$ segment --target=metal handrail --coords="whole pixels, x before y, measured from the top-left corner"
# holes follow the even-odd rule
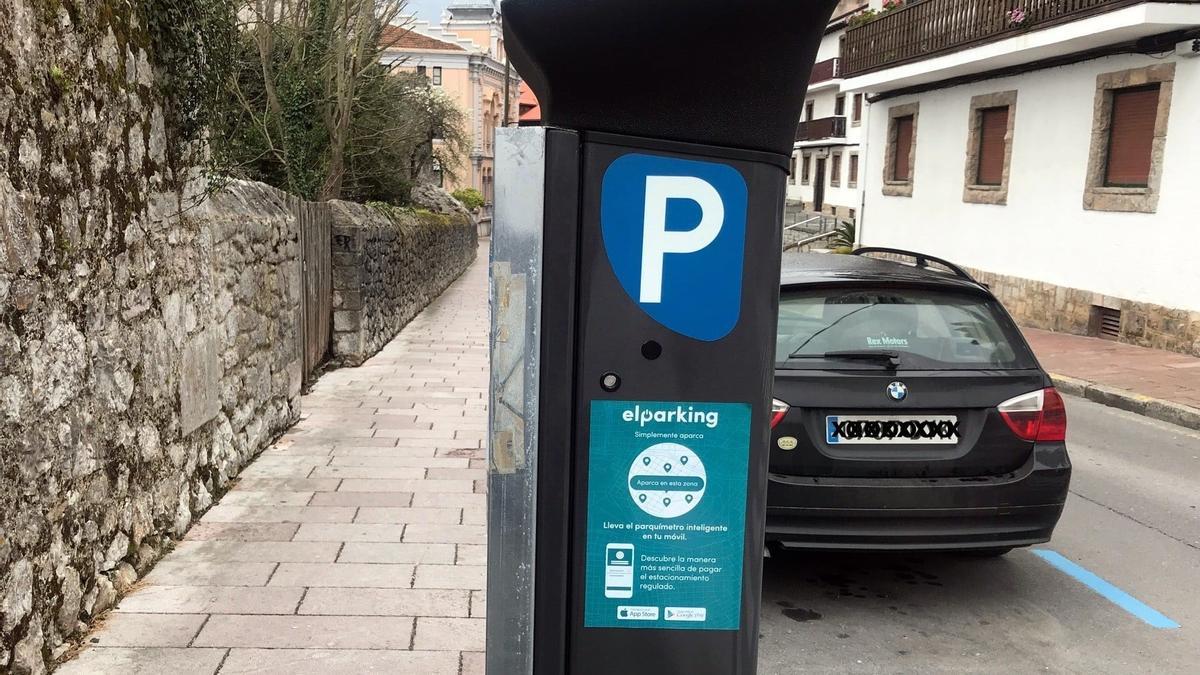
[[[803,247],[821,240],[831,238],[839,234],[835,229],[834,231],[822,233],[805,239],[784,247],[783,251],[786,252],[793,249]]]
[[[800,222],[784,227],[784,231],[789,231],[795,229],[812,222],[824,219],[824,216],[819,215],[804,221]]]

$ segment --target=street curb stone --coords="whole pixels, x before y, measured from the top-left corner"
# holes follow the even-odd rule
[[[1114,387],[1106,386],[1081,379],[1052,373],[1051,377],[1060,393],[1087,399],[1097,403],[1196,430],[1200,430],[1200,409],[1161,399],[1157,399]]]

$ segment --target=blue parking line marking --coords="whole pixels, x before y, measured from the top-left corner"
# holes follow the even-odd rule
[[[1179,624],[1086,569],[1054,551],[1043,549],[1032,549],[1033,553],[1054,567],[1088,587],[1111,602],[1152,627],[1163,629],[1180,629]]]

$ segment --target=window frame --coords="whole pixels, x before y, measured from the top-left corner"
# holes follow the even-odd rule
[[[920,102],[892,106],[888,111],[888,121],[884,163],[881,168],[883,175],[882,193],[886,196],[912,197],[914,188],[918,139]],[[908,172],[907,179],[896,179],[898,134],[900,120],[911,118],[912,134],[907,160]]]
[[[835,99],[834,116],[845,116],[846,94],[838,94]]]
[[[852,126],[861,126],[862,120],[862,115],[865,101],[863,93],[856,93],[853,98],[851,120]]]
[[[432,84],[435,86],[442,86],[443,82],[443,68],[440,66],[433,66],[432,69]]]
[[[1083,209],[1088,210],[1123,212],[1156,213],[1160,195],[1163,166],[1176,69],[1176,64],[1172,62],[1101,74],[1097,78],[1090,151],[1083,197]],[[1114,91],[1143,87],[1158,84],[1159,92],[1154,131],[1151,146],[1150,170],[1146,186],[1118,186],[1106,185],[1111,133]]]
[[[840,150],[835,152],[830,152],[830,156],[829,187],[841,187],[841,176],[843,152]]]
[[[1110,173],[1116,128],[1110,119],[1105,151],[1105,169],[1103,179],[1103,187],[1110,188],[1148,188],[1152,167],[1147,168],[1146,183],[1115,183],[1111,181]],[[1110,90],[1111,105],[1115,113],[1118,96],[1154,90],[1156,95],[1156,106],[1162,95],[1161,83],[1151,83],[1144,85]],[[1153,137],[1152,135],[1150,146],[1147,150],[1152,163],[1153,155]]]
[[[815,100],[808,100],[805,104],[805,111],[806,121],[812,121],[815,117]]]
[[[860,156],[858,152],[849,153],[847,165],[847,186],[850,188],[858,188],[860,166]]]
[[[811,185],[811,153],[801,153],[801,185]]]
[[[963,201],[969,203],[1006,206],[1008,200],[1011,168],[1017,114],[1018,90],[1009,90],[975,96],[971,99],[969,111],[967,144],[965,155]],[[979,172],[982,158],[983,142],[983,122],[986,111],[1007,108],[1007,116],[1000,184],[985,184],[979,182]]]

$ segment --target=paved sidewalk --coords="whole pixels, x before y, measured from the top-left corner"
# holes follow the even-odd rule
[[[1092,390],[1090,398],[1140,412],[1152,404],[1160,408],[1182,407],[1200,410],[1200,358],[1104,340],[1026,328],[1022,329],[1043,366],[1052,373],[1076,381],[1069,382],[1070,388]],[[1168,410],[1167,414],[1177,417],[1192,418],[1186,411]]]
[[[451,675],[483,673],[486,558],[485,452],[487,371],[487,250],[483,248],[470,270],[379,354],[361,367],[327,372],[302,402],[303,421],[243,472],[239,482],[112,613],[79,658],[61,667],[60,673],[280,674],[372,672]]]

